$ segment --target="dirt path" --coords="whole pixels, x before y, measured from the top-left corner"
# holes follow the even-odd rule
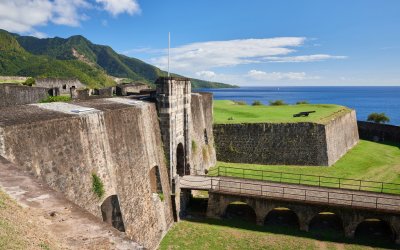
[[[1,222],[9,223],[18,223],[17,219],[32,224],[32,229],[36,232],[30,232],[27,229],[23,237],[43,238],[44,242],[29,249],[46,249],[50,248],[69,249],[142,249],[139,245],[126,238],[125,234],[120,232],[64,198],[61,194],[57,193],[28,174],[18,170],[14,165],[0,156],[0,187],[3,192],[15,200],[18,205],[15,209],[21,209],[19,218],[0,218],[0,227],[2,227]],[[19,225],[10,225],[10,228],[18,228]],[[4,210],[1,216],[7,216]],[[2,199],[7,199],[4,194]]]

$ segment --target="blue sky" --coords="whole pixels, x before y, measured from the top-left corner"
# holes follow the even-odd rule
[[[165,69],[167,60],[166,53],[168,32],[170,31],[172,40],[171,59],[171,71],[192,77],[247,86],[327,85],[400,85],[400,0],[275,0],[213,0],[192,1],[184,0],[5,0],[0,0],[0,28],[14,32],[42,37],[68,37],[79,33],[95,43],[109,45],[118,52],[140,59]]]

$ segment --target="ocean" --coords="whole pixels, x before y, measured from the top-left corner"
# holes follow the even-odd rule
[[[389,124],[396,125],[400,125],[400,87],[355,87],[350,87],[245,87],[230,89],[202,89],[199,91],[213,92],[215,100],[236,100],[245,101],[249,104],[256,100],[261,101],[268,106],[269,101],[278,100],[283,100],[289,104],[294,104],[298,101],[306,100],[311,103],[318,104],[336,104],[346,106],[356,110],[358,120],[366,121],[369,114],[373,112],[384,113],[390,118]]]

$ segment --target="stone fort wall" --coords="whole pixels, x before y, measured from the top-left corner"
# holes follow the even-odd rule
[[[221,161],[243,163],[267,164],[276,165],[303,165],[330,166],[335,162],[359,141],[355,111],[352,111],[331,121],[327,124],[307,123],[267,123],[245,124],[218,124],[214,125],[214,135],[217,151],[217,159]]]
[[[192,151],[191,162],[191,170],[192,174],[205,174],[205,171],[211,167],[215,166],[216,162],[216,155],[214,146],[213,125],[213,97],[211,93],[192,93],[191,98],[191,111],[192,117],[191,130],[191,147]]]
[[[51,78],[39,78],[35,79],[35,84],[37,87],[52,88],[59,88],[60,94],[70,94],[70,89],[73,87],[77,89],[83,88],[87,87],[85,85],[81,83],[78,79],[71,79]]]
[[[43,99],[47,97],[47,88],[33,87],[25,86],[10,84],[0,84],[0,107],[5,107],[9,106],[27,104],[32,103],[36,103]]]
[[[398,126],[383,124],[379,124],[370,122],[358,121],[358,127],[360,138],[363,139],[377,141],[383,141],[400,142],[400,127]]]
[[[153,167],[158,166],[163,195],[170,198],[170,190],[156,109],[154,104],[139,102],[133,105],[128,105],[109,101],[105,99],[98,99],[87,102],[79,102],[79,107],[88,107],[95,108],[94,112],[81,115],[65,112],[65,107],[61,105],[62,112],[51,110],[60,103],[30,105],[10,107],[1,109],[0,126],[0,155],[36,176],[57,191],[64,194],[66,198],[98,217],[102,218],[100,206],[110,196],[117,195],[127,236],[150,249],[155,249],[173,221],[171,199],[161,200],[157,194],[153,193],[151,175]],[[92,173],[99,176],[104,185],[105,194],[101,199],[96,196],[92,189]]]

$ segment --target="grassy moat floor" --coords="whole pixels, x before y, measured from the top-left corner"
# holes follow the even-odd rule
[[[161,243],[160,249],[183,249],[192,250],[211,249],[215,250],[222,249],[236,249],[240,250],[249,249],[302,249],[306,250],[319,249],[336,249],[340,250],[373,249],[395,249],[399,246],[387,241],[373,241],[366,239],[346,239],[340,232],[324,231],[303,232],[295,228],[288,227],[266,226],[259,226],[246,222],[237,220],[197,219],[183,220],[173,226]]]
[[[380,238],[374,238],[378,234],[369,232],[371,226],[367,226],[365,235],[361,233],[354,239],[348,239],[343,236],[343,232],[339,230],[326,228],[315,228],[309,232],[300,231],[298,227],[278,224],[260,226],[248,221],[243,214],[235,218],[228,217],[221,220],[205,218],[206,205],[208,193],[204,192],[198,192],[197,197],[204,197],[192,199],[188,210],[189,214],[188,218],[174,225],[160,244],[160,249],[295,249],[338,249],[342,250],[353,249],[400,249],[391,240],[387,238],[388,234],[381,232]],[[260,179],[261,176],[251,170],[259,170],[282,171],[289,173],[330,176],[341,178],[349,178],[387,182],[400,183],[400,144],[388,143],[378,143],[361,140],[356,146],[334,165],[330,167],[278,166],[219,162],[216,167],[227,168],[233,176],[241,176],[243,171],[235,168],[248,168],[250,175],[245,178]],[[242,204],[234,204],[238,207]]]
[[[293,105],[271,106],[262,105],[258,106],[244,105],[240,105],[233,101],[225,100],[218,100],[213,102],[214,120],[214,124],[226,124],[249,123],[260,123],[264,122],[273,123],[286,123],[307,122],[324,123],[339,115],[349,112],[350,110],[343,106],[328,104],[307,104]],[[293,114],[306,111],[316,111],[315,113],[311,113],[308,117],[293,117]]]
[[[360,142],[336,163],[329,167],[307,166],[287,166],[234,163],[218,162],[216,167],[210,170],[210,174],[215,174],[219,167],[220,175],[239,177],[243,177],[251,179],[261,179],[273,181],[281,180],[282,182],[293,183],[297,183],[300,174],[305,175],[323,176],[339,178],[359,179],[364,180],[400,184],[400,144],[390,143],[378,143],[364,140],[360,140]],[[317,177],[302,176],[302,184],[319,185]],[[337,187],[337,179],[325,179],[320,180],[327,183],[322,183],[323,186]],[[384,188],[387,188],[388,193],[392,193],[392,188],[396,188],[398,192],[393,193],[400,193],[400,186],[390,185],[385,185]],[[372,186],[370,191],[380,191],[381,184],[367,183]],[[358,185],[358,181],[343,182],[350,185],[343,187],[351,188],[350,184]],[[280,174],[272,172],[286,172],[280,180]],[[263,170],[266,172],[258,171],[252,170]],[[243,173],[242,169],[246,169]]]

